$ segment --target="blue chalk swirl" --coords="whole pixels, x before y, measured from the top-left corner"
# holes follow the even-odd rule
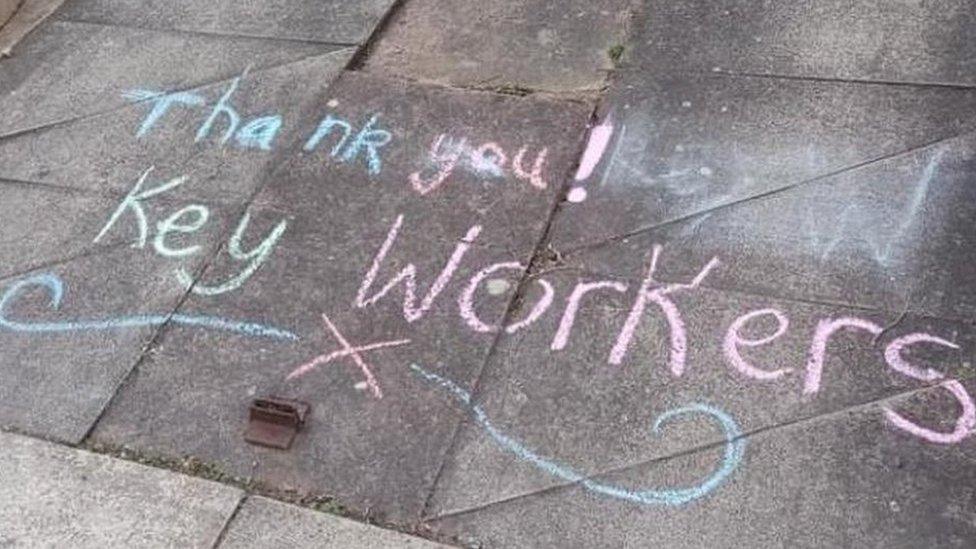
[[[598,482],[577,471],[541,456],[497,429],[480,406],[472,402],[470,394],[450,380],[425,370],[413,363],[411,369],[426,380],[443,388],[470,411],[481,426],[499,446],[521,459],[554,476],[580,485],[593,492],[644,505],[680,506],[706,496],[718,487],[740,464],[744,455],[745,441],[737,424],[726,412],[705,404],[694,404],[666,412],[657,418],[652,427],[654,434],[659,433],[662,425],[678,416],[696,414],[703,414],[716,420],[724,432],[726,444],[721,465],[708,477],[698,485],[691,488],[634,490]]]
[[[122,316],[114,318],[64,321],[58,322],[20,322],[7,318],[6,307],[28,286],[43,286],[49,291],[51,298],[50,307],[55,310],[59,309],[65,290],[64,284],[60,278],[50,273],[43,273],[20,280],[11,285],[0,299],[0,328],[18,332],[42,333],[84,331],[100,331],[162,325],[168,322],[183,325],[230,332],[246,336],[295,341],[299,339],[297,335],[287,330],[255,323],[235,321],[212,316],[176,314],[169,315],[161,314]]]

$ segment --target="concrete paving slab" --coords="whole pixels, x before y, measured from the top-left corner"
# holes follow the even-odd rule
[[[5,2],[7,6],[15,5],[16,9],[6,23],[0,22],[0,54],[0,58],[9,57],[17,44],[57,9],[64,0],[4,0],[1,4]],[[0,13],[0,21],[4,18]]]
[[[66,546],[84,548],[115,547],[212,547],[243,495],[240,490],[214,483],[13,434],[0,433],[0,443],[4,449],[0,456],[0,468],[3,472],[0,488],[0,543],[8,547]]]
[[[932,388],[909,398],[786,426],[746,438],[742,465],[709,497],[685,506],[641,505],[593,494],[578,485],[546,491],[445,517],[432,523],[445,534],[458,533],[464,541],[486,547],[592,547],[596,546],[737,547],[821,547],[825,546],[906,547],[967,547],[976,533],[973,481],[974,446],[971,438],[957,446],[930,444],[896,430],[884,418],[882,406],[888,406],[904,414],[953,404],[953,398],[942,388]],[[595,482],[626,486],[681,486],[715,468],[722,459],[722,448],[714,448],[653,461],[595,478]],[[681,434],[678,423],[666,427],[667,438]]]
[[[0,186],[5,233],[2,272],[9,284],[51,270],[69,285],[62,314],[96,320],[169,315],[189,283],[179,273],[191,276],[220,245],[226,248],[235,229],[248,226],[240,219],[244,203],[263,181],[278,151],[220,146],[219,135],[196,145],[193,137],[207,118],[206,112],[173,111],[142,137],[135,136],[150,111],[145,102],[102,115],[3,140],[0,171],[19,179]],[[5,366],[11,382],[5,385],[4,425],[70,441],[80,441],[142,352],[159,322],[137,322],[131,331],[72,330],[42,334],[27,332],[0,334],[5,341],[4,354],[14,353]],[[241,112],[267,114],[280,107],[285,129],[273,144],[286,148],[301,132],[297,113],[323,89],[352,52],[328,54],[249,74],[234,91],[232,106]],[[195,91],[215,104],[233,83],[227,80]],[[85,308],[70,308],[75,292],[102,295]],[[70,356],[86,356],[84,368]],[[165,236],[159,235],[169,218]]]
[[[698,288],[677,290],[669,299],[674,307],[670,321],[659,305],[650,301],[628,340],[624,334],[642,280],[586,273],[569,268],[540,277],[556,290],[555,305],[530,328],[501,340],[479,383],[475,401],[491,425],[470,419],[463,428],[430,506],[434,514],[459,512],[545,490],[567,482],[566,474],[592,475],[722,442],[725,432],[714,420],[674,420],[674,436],[658,437],[648,432],[656,418],[668,411],[700,402],[718,409],[742,432],[753,432],[881,399],[926,385],[887,365],[886,351],[909,334],[926,333],[961,346],[963,350],[940,344],[911,345],[903,357],[957,378],[962,372],[963,357],[973,354],[964,339],[969,325],[915,316],[906,317],[875,341],[874,334],[900,317],[897,313],[882,313]],[[659,261],[656,282],[683,283],[695,276],[670,271],[682,254],[669,255],[667,249]],[[828,336],[817,335],[824,320],[854,317],[877,331],[851,329]],[[464,410],[471,407],[434,383],[430,390],[448,406]],[[581,301],[574,317],[570,303],[580,283],[591,285]],[[762,346],[738,343],[777,336]],[[438,365],[429,368],[445,378],[453,374]],[[810,366],[810,356],[820,356],[819,367]],[[820,373],[816,385],[809,381],[813,369]],[[537,301],[526,297],[524,308],[531,308]]]
[[[430,549],[447,547],[420,538],[360,523],[329,514],[318,512],[260,497],[251,497],[242,506],[229,527],[219,546],[222,549],[285,549],[297,547],[306,547],[366,549],[405,548]]]
[[[693,270],[717,256],[723,263],[702,284],[793,299],[850,304],[873,309],[914,312],[964,320],[976,316],[976,274],[971,267],[976,238],[971,228],[976,196],[972,182],[976,167],[976,134],[969,134],[774,194],[723,207],[625,239],[621,249],[607,246],[583,261],[582,269],[606,272],[606,264],[636,272],[641,270],[642,254],[657,242],[680,254],[673,261]],[[555,223],[567,226],[579,224],[583,210],[568,207]]]
[[[353,54],[348,48],[265,69],[253,69],[235,77],[188,90],[157,88],[149,83],[102,82],[101,96],[108,105],[123,100],[125,105],[101,115],[86,117],[0,140],[0,174],[8,178],[109,193],[128,193],[147,169],[154,166],[152,179],[186,176],[187,183],[147,202],[169,197],[236,203],[248,201],[272,167],[288,156],[294,144],[313,131],[317,122],[303,117]],[[148,181],[146,189],[154,188],[155,183]]]
[[[634,42],[633,62],[655,72],[665,71],[696,72],[720,71],[821,78],[890,81],[972,86],[976,81],[976,45],[969,38],[976,29],[976,11],[968,0],[876,2],[812,1],[773,4],[762,0],[723,0],[712,2],[646,0]]]
[[[81,257],[105,252],[123,245],[139,248],[146,257],[161,256],[159,250],[180,250],[195,246],[201,247],[193,255],[202,255],[204,247],[213,249],[228,227],[234,227],[238,220],[239,208],[233,205],[198,201],[193,203],[174,196],[159,195],[135,202],[125,194],[88,192],[39,184],[0,180],[0,217],[4,222],[4,235],[0,243],[0,277],[4,278],[51,266],[62,265]],[[169,228],[157,248],[156,238],[161,222],[189,207],[190,209],[174,219],[177,224],[196,224],[204,210],[207,219],[197,231],[181,232]],[[141,189],[148,190],[166,182],[166,178],[152,178],[152,171]],[[139,212],[145,216],[145,226],[140,223]]]
[[[339,0],[280,0],[243,2],[231,0],[184,0],[180,2],[153,0],[134,5],[124,0],[69,0],[57,14],[60,19],[113,25],[132,26],[159,29],[173,29],[227,35],[239,35],[314,42],[353,45],[365,41],[386,12],[393,4],[395,0],[360,0],[356,2],[346,2]]]
[[[316,124],[309,122],[308,139],[282,163],[274,182],[256,197],[256,203],[299,212],[323,212],[339,208],[360,210],[352,219],[372,218],[380,220],[373,232],[384,232],[398,212],[424,208],[423,222],[437,225],[423,230],[451,241],[461,237],[477,218],[485,226],[509,231],[503,243],[520,253],[535,247],[564,181],[576,160],[589,112],[585,106],[571,102],[456,91],[356,73],[345,73],[303,117],[318,121],[327,131],[315,132]],[[375,161],[371,161],[370,150],[355,141],[360,137],[385,140],[387,133],[390,141],[375,150]],[[348,197],[364,193],[377,198],[361,202]],[[502,245],[494,236],[491,243]]]
[[[566,205],[565,214],[555,221],[553,246],[564,252],[583,244],[591,244],[774,191],[954,137],[972,129],[976,104],[976,91],[757,78],[733,78],[709,75],[671,78],[644,71],[625,71],[600,117],[607,143],[595,138],[592,155],[575,185],[587,193]]]
[[[21,4],[21,0],[0,0],[0,28],[2,28]]]
[[[92,240],[96,237],[121,198],[115,198],[78,192],[68,189],[16,182],[0,179],[0,217],[4,222],[3,235],[0,239],[0,278],[35,269],[45,264],[55,263],[64,258],[77,256],[92,248]],[[137,236],[134,226],[129,238]],[[115,239],[106,243],[119,242]]]
[[[119,91],[138,88],[161,90],[181,90],[238,76],[248,67],[255,70],[341,49],[304,43],[286,43],[260,39],[217,37],[66,22],[49,21],[30,35],[19,45],[17,55],[0,63],[0,110],[5,113],[0,125],[0,138],[16,133],[112,110],[128,104]]]
[[[424,385],[409,368],[409,363],[441,361],[454,356],[452,373],[464,383],[476,377],[510,301],[521,269],[535,250],[559,191],[556,181],[571,169],[576,142],[548,140],[553,135],[580,135],[586,116],[581,106],[481,94],[471,96],[348,74],[322,100],[334,118],[356,126],[332,156],[339,134],[328,135],[311,150],[282,163],[249,212],[249,224],[240,245],[245,252],[281,226],[279,238],[252,272],[241,253],[223,249],[199,281],[181,313],[246,319],[293,333],[298,341],[261,337],[230,341],[223,333],[167,331],[104,416],[94,434],[95,440],[170,454],[191,454],[240,475],[254,476],[277,486],[336,496],[340,503],[388,521],[411,523],[418,519],[460,414],[416,397]],[[299,398],[312,404],[311,418],[290,451],[259,449],[242,441],[248,404],[255,397],[271,394]],[[438,182],[443,162],[429,165],[429,146],[443,133],[472,145],[512,157],[525,147],[525,176],[517,176],[507,162],[474,164],[468,148]],[[356,135],[376,115],[371,132],[390,131],[389,149],[378,149],[374,165],[368,156],[344,156]],[[337,331],[353,347],[380,345],[361,351],[365,367],[342,353]],[[318,356],[325,362],[289,379],[289,375]],[[532,174],[539,149],[549,147],[535,179]],[[240,287],[222,288],[247,272]],[[463,297],[473,281],[476,292],[468,303]],[[365,132],[375,140],[383,134]]]
[[[354,255],[353,243],[337,246],[321,228],[321,218],[294,221],[273,256],[237,291],[215,297],[197,296],[184,309],[186,314],[241,318],[296,335],[298,340],[255,337],[232,341],[220,333],[165,333],[119,395],[93,433],[94,440],[172,455],[194,455],[236,475],[255,477],[276,487],[333,496],[341,504],[389,522],[409,523],[418,517],[459,415],[416,399],[417,383],[406,368],[410,361],[444,348],[476,358],[485,356],[490,338],[458,335],[455,311],[425,315],[420,329],[407,325],[398,309],[401,293],[396,289],[377,309],[362,313],[351,306],[361,272],[336,265],[336,258]],[[312,405],[309,419],[290,450],[282,451],[251,446],[242,439],[252,398],[272,395],[301,399]],[[301,366],[345,349],[323,319],[323,313],[353,348],[378,343],[379,349],[361,352],[370,376],[351,359],[339,356],[291,380],[287,377]],[[427,288],[438,266],[435,259],[419,260],[415,243],[402,251],[423,275],[421,288]],[[214,285],[228,277],[207,270],[200,283]],[[456,295],[453,291],[437,302],[438,309],[451,307]],[[485,261],[484,254],[472,249],[468,260]],[[437,258],[450,251],[451,244],[438,246]],[[469,266],[457,274],[468,279],[474,273]],[[301,250],[300,245],[318,241],[318,246]],[[318,230],[301,235],[302,228],[311,226]]]
[[[596,92],[602,88],[617,56],[616,49],[623,46],[632,14],[633,0],[567,1],[556,3],[539,0],[516,2],[501,0],[482,1],[477,6],[445,0],[414,0],[406,3],[396,12],[368,58],[366,70],[457,86],[507,89],[514,90],[525,89],[558,92]]]
[[[0,369],[4,382],[0,388],[0,426],[74,443],[82,440],[163,321],[169,319],[186,290],[176,270],[197,273],[207,257],[215,251],[226,228],[219,222],[208,232],[193,234],[168,229],[160,241],[158,230],[141,235],[135,214],[127,210],[109,225],[117,206],[112,202],[102,211],[86,213],[107,228],[103,240],[95,241],[101,230],[81,235],[77,231],[92,228],[87,217],[70,216],[66,233],[26,237],[6,253],[3,262],[38,269],[9,276],[3,280],[0,310]],[[30,233],[31,229],[46,231],[44,212],[5,220],[9,231]],[[181,318],[177,324],[186,327],[214,322],[207,319]],[[191,224],[198,213],[176,218],[173,226]],[[33,242],[39,255],[25,254],[19,249]],[[234,219],[218,208],[212,207],[215,219]],[[44,259],[49,255],[56,258],[47,264],[30,265],[32,259]],[[42,203],[38,194],[34,193],[34,207]],[[147,218],[156,211],[146,208]]]

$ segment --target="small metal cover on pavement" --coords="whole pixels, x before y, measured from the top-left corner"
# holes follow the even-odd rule
[[[310,408],[308,403],[290,399],[274,397],[256,398],[250,406],[248,424],[244,437],[247,442],[254,444],[281,449],[288,449],[304,422]]]

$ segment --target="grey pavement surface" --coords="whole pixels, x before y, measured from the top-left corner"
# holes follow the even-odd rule
[[[958,86],[976,84],[976,45],[968,38],[976,21],[972,4],[966,0],[905,1],[885,2],[873,0],[852,3],[841,0],[805,0],[787,3],[770,2],[763,0],[719,0],[705,4],[692,1],[644,0],[640,31],[635,34],[634,61],[653,70],[721,72],[778,76]]]
[[[655,0],[460,3],[429,0],[331,2],[148,2],[69,0],[0,61],[0,418],[5,460],[22,469],[0,514],[0,539],[23,545],[96,540],[111,547],[134,544],[128,524],[148,523],[139,536],[182,535],[176,545],[422,547],[427,541],[352,521],[361,519],[449,544],[482,547],[971,547],[976,537],[976,229],[976,85],[972,54],[976,7],[969,2],[662,2]],[[251,401],[269,395],[309,402],[311,414],[288,451],[257,447],[243,440]],[[81,444],[162,464],[193,457],[228,486],[76,450]],[[111,525],[85,497],[113,504],[154,489],[168,496],[152,499]],[[274,499],[328,502],[348,519],[323,514]],[[212,514],[171,507],[176,489],[177,484]],[[30,486],[49,469],[56,472],[34,499]],[[81,481],[90,461],[109,472]]]
[[[262,497],[251,497],[243,504],[219,545],[221,549],[286,549],[298,547],[377,549],[393,548],[414,549],[432,549],[448,547],[426,540],[372,527],[347,519],[286,504]]]
[[[215,35],[250,36],[315,43],[356,45],[366,39],[394,0],[363,0],[352,2],[337,0],[279,0],[242,2],[233,0],[157,0],[135,3],[124,0],[68,0],[55,17],[62,20],[87,22],[115,27],[123,26],[182,30]]]
[[[489,89],[522,89],[552,92],[597,92],[602,88],[615,62],[614,48],[621,48],[625,43],[634,0],[567,0],[556,2],[537,0],[514,2],[507,0],[482,0],[474,10],[471,4],[449,0],[411,0],[393,15],[388,29],[380,37],[367,61],[366,70],[450,85]]]
[[[349,121],[369,120],[375,112],[394,135],[380,173],[371,177],[360,163],[338,163],[323,155],[288,151],[249,211],[257,235],[284,221],[288,225],[271,261],[246,282],[246,292],[233,292],[218,301],[207,295],[193,295],[182,308],[185,312],[268,319],[303,335],[300,342],[239,341],[234,347],[217,344],[221,335],[189,330],[167,330],[97,427],[93,438],[103,442],[139,444],[219,461],[240,474],[250,474],[285,485],[335,494],[344,502],[388,520],[404,521],[420,515],[423,503],[416,495],[429,491],[438,473],[444,439],[449,438],[460,416],[416,400],[417,380],[404,363],[448,361],[446,354],[460,358],[454,371],[459,379],[475,375],[463,358],[486,356],[493,338],[457,331],[455,282],[449,295],[437,298],[437,308],[414,319],[425,331],[418,333],[404,316],[400,291],[366,308],[351,307],[370,262],[399,218],[402,227],[395,243],[395,262],[415,264],[419,286],[416,307],[463,234],[484,225],[453,278],[464,281],[475,275],[479,264],[528,261],[555,200],[556,186],[539,189],[503,171],[486,184],[468,173],[457,173],[428,195],[420,196],[403,182],[403,173],[428,173],[426,149],[442,130],[477,143],[497,136],[535,148],[546,142],[544,130],[524,120],[545,121],[550,131],[582,133],[580,109],[560,109],[550,102],[450,93],[353,74],[343,77],[317,105],[337,102],[336,110]],[[250,397],[271,392],[314,402],[312,422],[293,453],[269,452],[246,444],[239,436]],[[341,349],[321,317],[324,313],[354,345],[402,339],[409,343],[366,355],[377,381],[377,394],[362,385],[366,381],[349,359],[326,365],[296,380],[287,380],[289,373],[312,358]],[[220,252],[200,279],[203,285],[233,277],[242,262]],[[568,174],[576,143],[549,148],[546,174]],[[503,294],[481,304],[480,317],[493,324],[500,321],[510,296]],[[378,292],[404,265],[395,263],[380,270],[370,294]],[[203,351],[192,364],[184,360],[187,347]],[[295,308],[291,297],[301,293],[303,305]],[[205,424],[193,420],[198,417],[222,418]],[[511,188],[510,197],[498,197],[500,188]],[[369,198],[382,188],[383,201]],[[402,443],[403,433],[410,433],[411,444]],[[480,122],[490,115],[494,124]]]
[[[293,547],[394,548],[430,548],[443,547],[432,542],[301,507],[257,496],[246,498],[242,490],[214,482],[14,434],[0,433],[2,475],[0,485],[0,542],[5,547],[141,547],[260,548]]]
[[[14,434],[0,433],[3,450],[0,456],[3,474],[0,484],[0,542],[6,547],[213,547],[244,493],[234,488],[108,457],[77,450]]]

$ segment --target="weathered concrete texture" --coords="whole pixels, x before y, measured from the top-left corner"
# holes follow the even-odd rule
[[[720,76],[662,77],[636,70],[621,75],[617,90],[603,109],[602,120],[614,125],[613,135],[600,164],[588,178],[578,184],[589,191],[583,203],[568,204],[555,223],[553,246],[564,252],[585,243],[599,242],[815,179],[950,138],[976,128],[976,91]]]
[[[490,327],[500,322],[510,300],[519,271],[510,268],[491,275],[493,292],[479,287],[476,312],[488,331],[474,332],[460,315],[458,301],[469,281],[482,269],[497,262],[527,262],[545,228],[545,222],[559,191],[558,180],[571,169],[578,143],[568,138],[554,143],[551,136],[580,136],[587,116],[584,107],[548,101],[447,92],[359,75],[346,75],[308,111],[308,120],[321,120],[328,114],[351,125],[350,135],[343,141],[338,130],[307,151],[293,154],[275,170],[250,211],[251,226],[243,248],[249,249],[278,224],[286,223],[279,244],[241,288],[218,296],[193,295],[181,312],[247,319],[293,331],[300,341],[231,337],[218,332],[167,330],[107,412],[94,434],[95,439],[176,454],[193,454],[240,474],[253,475],[282,487],[335,495],[340,502],[383,519],[409,523],[417,520],[461,413],[424,398],[424,382],[408,369],[411,362],[451,364],[451,373],[463,384],[476,377],[494,338]],[[248,405],[252,397],[277,393],[310,401],[313,414],[290,452],[253,448],[241,439]],[[405,339],[409,344],[363,352],[383,399],[369,385],[361,368],[343,356],[290,381],[285,378],[300,365],[343,348],[322,319],[324,313],[353,346]],[[539,173],[544,190],[515,175],[507,162],[471,161],[471,152],[490,140],[510,159],[524,146],[527,171],[541,148],[549,148]],[[453,172],[421,194],[411,185],[411,174],[432,182],[440,164],[429,161],[429,146],[443,132],[453,140],[468,139]],[[359,132],[376,115],[372,131],[390,131],[391,141],[377,152],[376,174],[371,174],[364,149],[346,158]],[[224,249],[199,280],[199,285],[212,286],[241,272],[244,262]],[[376,295],[409,264],[415,265],[417,284],[404,315],[405,281],[394,285],[387,295],[360,307],[354,305],[361,290],[364,300]],[[372,261],[396,225],[397,233],[370,286],[363,286]],[[430,291],[452,254],[457,254],[456,271],[448,273],[438,289]],[[471,242],[469,249],[455,252],[465,238]]]
[[[684,507],[642,506],[588,493],[577,485],[537,493],[449,516],[432,523],[444,533],[461,533],[464,539],[488,547],[635,547],[656,546],[682,548],[793,547],[968,547],[976,535],[976,510],[974,492],[976,453],[971,443],[953,448],[928,444],[896,431],[884,421],[879,405],[807,421],[747,437],[744,463],[709,497]],[[681,486],[713,469],[721,458],[721,447],[637,464],[593,480],[630,487]],[[939,388],[890,404],[900,411],[935,409],[944,414],[941,403],[952,398]],[[683,424],[668,425],[662,436],[668,438],[681,435]]]
[[[970,38],[976,30],[976,10],[970,0],[904,1],[893,2],[875,1],[853,3],[842,0],[772,3],[762,0],[720,0],[711,2],[646,0],[635,38],[634,62],[651,71],[722,71],[812,77],[966,85],[976,84],[976,43]]]
[[[159,29],[175,29],[219,34],[250,36],[350,45],[364,42],[394,0],[359,0],[352,2],[341,0],[267,0],[255,1],[223,0],[183,0],[176,2],[169,0],[151,0],[134,4],[126,0],[69,0],[56,16],[62,19],[113,25],[134,26]]]
[[[88,193],[42,185],[0,181],[0,219],[5,220],[4,237],[0,242],[0,278],[17,277],[38,269],[60,266],[70,269],[70,263],[85,256],[102,254],[126,245],[139,249],[132,252],[134,257],[141,255],[148,259],[159,253],[158,249],[179,251],[194,246],[200,247],[196,255],[202,255],[204,249],[213,249],[227,229],[237,223],[239,207],[196,201],[195,206],[208,210],[207,221],[198,231],[182,232],[170,230],[158,243],[156,239],[160,223],[188,205],[188,201],[160,196],[140,201],[138,207],[131,205],[125,206],[125,195]],[[197,213],[186,213],[176,218],[177,224],[194,222],[197,218]],[[137,209],[145,215],[146,225],[143,233]],[[151,188],[158,182],[151,180],[144,188]],[[177,258],[171,261],[174,265],[185,263]]]
[[[199,245],[198,253],[176,258],[165,258],[154,252],[155,240],[148,238],[143,246],[133,212],[125,212],[97,243],[93,241],[116,209],[116,204],[99,200],[87,216],[66,216],[67,223],[44,223],[56,209],[43,209],[44,192],[32,192],[33,206],[26,207],[26,214],[4,219],[8,233],[21,233],[22,239],[10,248],[4,244],[4,264],[39,270],[14,274],[5,267],[0,328],[0,348],[5,358],[0,364],[0,425],[75,443],[86,434],[128,372],[136,363],[163,318],[170,316],[185,291],[175,271],[180,268],[194,274],[202,267],[204,258],[215,250],[232,217],[227,210],[211,206],[214,218],[220,220],[203,233],[185,235],[173,234],[162,240],[163,249],[178,250]],[[157,208],[147,207],[147,217],[157,214]],[[56,225],[63,233],[46,232]],[[32,244],[36,249],[30,253],[22,250]],[[0,188],[8,196],[9,186]]]
[[[0,545],[7,547],[67,547],[90,548],[115,547],[188,547],[211,548],[242,497],[240,490],[214,483],[12,434],[0,433],[0,522]]]
[[[3,15],[0,13],[0,59],[10,56],[15,46],[26,36],[57,9],[64,0],[2,0],[0,4],[6,1],[8,6],[16,6],[16,10],[10,14],[10,20],[3,24]]]
[[[357,73],[347,73],[303,115],[309,121],[325,120],[328,115],[352,124],[348,137],[337,127],[313,147],[289,156],[267,189],[256,198],[256,203],[306,212],[356,211],[349,218],[359,224],[365,219],[378,220],[370,224],[370,234],[384,234],[397,213],[434,225],[424,230],[429,237],[457,241],[477,219],[491,229],[505,232],[504,240],[478,238],[478,244],[502,245],[520,255],[536,246],[562,184],[576,160],[589,112],[585,106],[561,101],[507,97],[494,94],[452,91]],[[391,133],[391,142],[378,150],[377,174],[369,174],[367,149],[354,147],[354,140],[366,127]],[[364,193],[372,199],[359,202]],[[358,153],[347,161],[349,153]]]
[[[569,1],[555,2],[540,0],[513,2],[506,0],[487,0],[474,5],[450,0],[410,0],[395,14],[367,61],[367,70],[459,86],[494,88],[523,88],[558,92],[597,91],[604,85],[606,74],[612,67],[615,48],[624,44],[631,15],[632,0]]]
[[[231,95],[232,81],[224,80],[191,91],[204,99],[206,106],[170,108],[143,137],[135,136],[151,110],[149,101],[0,140],[0,174],[15,181],[0,180],[0,217],[4,223],[4,237],[0,239],[0,274],[6,292],[19,280],[53,270],[67,286],[59,308],[48,305],[53,296],[37,286],[12,298],[3,312],[10,318],[43,319],[49,322],[121,320],[148,314],[156,319],[152,324],[91,331],[79,329],[39,333],[30,329],[0,331],[0,348],[12,354],[0,366],[5,379],[0,392],[0,424],[75,442],[84,436],[156,331],[158,315],[169,316],[186,290],[177,269],[192,273],[240,227],[247,251],[264,236],[240,220],[244,204],[264,180],[277,155],[315,125],[298,116],[346,62],[352,50],[342,50],[267,69],[255,69],[240,80]],[[199,142],[194,141],[218,100],[226,94],[227,102],[240,116],[239,129],[256,116],[281,115],[282,127],[269,150],[241,147],[237,137],[221,143],[230,119],[222,113],[207,136]],[[110,102],[122,101],[122,94],[139,85],[130,74],[103,73],[102,92]],[[179,225],[192,225],[186,232],[171,232],[158,241],[160,228],[167,218]],[[184,184],[154,195],[152,190],[185,176]],[[204,209],[207,217],[198,230],[192,228]],[[127,192],[143,198],[125,203]],[[14,89],[5,98],[17,97],[20,91]],[[116,222],[102,232],[117,212]],[[142,188],[133,191],[144,174]]]
[[[77,256],[92,248],[92,242],[115,208],[118,200],[111,197],[87,194],[59,188],[0,180],[0,217],[4,222],[3,236],[0,240],[0,278],[7,277],[67,258]],[[136,231],[132,230],[128,238],[137,237]],[[113,231],[113,237],[120,233]],[[107,243],[111,242],[106,234]]]
[[[235,78],[219,80],[202,87],[184,90],[135,83],[127,76],[117,83],[107,75],[100,91],[106,102],[126,101],[124,105],[97,116],[86,117],[0,140],[0,175],[14,179],[116,194],[128,193],[148,168],[154,168],[144,187],[145,191],[173,178],[187,176],[187,183],[160,196],[199,199],[238,203],[250,198],[270,168],[292,151],[291,145],[313,131],[317,121],[303,119],[303,112],[346,63],[353,50],[346,49],[264,69],[255,69]],[[266,145],[249,142],[242,137],[253,121],[272,116],[280,117],[280,127]],[[192,95],[193,105],[174,103],[162,115],[154,114],[161,100],[141,98],[140,90],[146,94],[180,92]],[[219,111],[208,131],[207,124],[222,98],[222,106],[231,109],[240,118],[233,123],[226,111]]]
[[[320,45],[245,38],[216,37],[173,32],[164,32],[75,23],[50,22],[28,36],[19,46],[17,55],[0,63],[0,112],[5,113],[0,122],[0,138],[16,133],[114,110],[128,102],[120,95],[123,90],[146,88],[163,91],[186,89],[238,76],[248,67],[255,70],[329,52]]]
[[[22,0],[0,0],[0,28],[2,28],[12,16],[19,6]]]
[[[230,525],[219,547],[223,549],[291,549],[297,547],[310,547],[347,549],[433,549],[444,546],[405,534],[366,525],[325,513],[318,512],[260,497],[252,497],[245,502]]]
[[[720,208],[625,239],[621,249],[606,247],[582,261],[585,269],[603,271],[610,261],[618,271],[626,264],[628,272],[640,272],[643,253],[656,243],[663,244],[677,263],[695,270],[715,256],[724,264],[706,279],[704,285],[796,299],[849,304],[892,311],[904,310],[957,319],[969,319],[976,315],[976,272],[972,269],[976,239],[971,223],[976,214],[976,188],[971,184],[976,170],[976,134],[971,133],[776,193]],[[580,225],[589,203],[569,206],[557,223],[563,226]],[[595,225],[603,221],[598,217],[588,224]]]
[[[648,460],[660,459],[724,440],[715,422],[707,419],[676,419],[665,435],[655,436],[650,430],[655,419],[667,411],[694,403],[711,403],[731,416],[743,432],[752,432],[886,398],[925,386],[887,366],[882,353],[893,339],[921,331],[963,344],[963,351],[935,345],[919,345],[905,353],[906,361],[931,367],[953,378],[965,376],[962,356],[972,354],[961,339],[968,325],[910,315],[876,342],[870,333],[854,330],[833,335],[827,344],[820,383],[816,392],[804,394],[808,355],[814,351],[814,331],[820,320],[856,316],[885,327],[899,315],[702,289],[679,290],[672,295],[680,326],[671,329],[658,305],[649,303],[619,364],[609,363],[640,286],[641,270],[627,277],[588,273],[571,262],[540,278],[556,288],[555,306],[536,324],[500,342],[480,381],[476,400],[497,431],[553,463],[567,466],[583,475],[598,475]],[[461,432],[456,449],[440,479],[431,507],[435,514],[459,512],[545,490],[568,482],[508,448],[482,424],[470,420]],[[730,360],[725,341],[736,319],[748,312],[771,308],[781,312],[788,328],[770,344],[753,349],[741,345],[743,359],[763,371],[785,370],[777,377],[763,381],[745,374]],[[556,345],[568,298],[577,282],[611,281],[627,288],[625,293],[606,287],[584,297],[564,348]],[[679,248],[660,257],[654,279],[660,283],[687,283],[703,265],[683,260]],[[758,340],[777,331],[777,322],[769,315],[745,323],[741,337]],[[459,409],[467,407],[433,384],[430,399],[439,398],[449,407]],[[950,432],[958,412],[950,408],[934,426]],[[647,254],[617,248],[616,262],[627,262],[626,254],[647,260]],[[521,308],[530,310],[539,298],[529,295]],[[701,476],[689,475],[678,483],[691,486]]]

